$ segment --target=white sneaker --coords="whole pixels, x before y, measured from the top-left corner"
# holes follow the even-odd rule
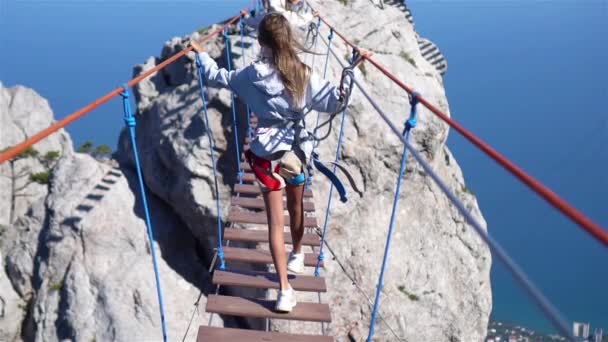
[[[283,291],[279,290],[275,308],[276,311],[283,312],[290,312],[297,303],[295,292],[290,286],[288,290]]]
[[[304,272],[304,253],[295,254],[292,252],[290,252],[287,267],[288,270],[295,273],[300,273]]]

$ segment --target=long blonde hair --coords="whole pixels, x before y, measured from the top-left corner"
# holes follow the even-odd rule
[[[296,104],[303,102],[310,74],[310,70],[308,66],[301,62],[297,54],[297,50],[304,50],[294,37],[289,22],[284,16],[279,13],[269,13],[264,17],[259,26],[258,31],[258,40],[261,45],[271,50],[273,63],[279,72],[285,87]]]

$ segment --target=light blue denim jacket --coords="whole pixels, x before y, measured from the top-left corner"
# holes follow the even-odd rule
[[[333,113],[341,109],[342,103],[338,88],[313,73],[309,78],[304,103],[299,105],[295,103],[284,86],[280,74],[273,65],[267,52],[263,50],[261,57],[256,61],[245,67],[231,71],[218,67],[215,61],[205,52],[198,53],[204,69],[204,74],[210,86],[219,86],[229,88],[248,105],[258,118],[258,127],[255,132],[254,138],[250,146],[251,152],[260,157],[267,157],[277,152],[292,150],[296,132],[300,133],[300,138],[306,137],[306,131],[297,127],[302,123],[294,125],[294,121],[313,110],[318,112]],[[312,142],[298,145],[305,154],[308,160],[312,147]],[[350,84],[348,79],[344,84]]]

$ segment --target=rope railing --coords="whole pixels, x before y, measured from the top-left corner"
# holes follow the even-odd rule
[[[323,228],[321,237],[321,241],[318,258],[315,268],[314,275],[318,277],[320,274],[320,266],[324,259],[323,247],[326,236],[327,229],[329,221],[331,214],[331,208],[334,186],[331,182],[328,198]],[[339,161],[342,144],[344,133],[344,127],[346,119],[348,112],[347,106],[345,106],[342,112],[341,122],[337,145],[336,149],[335,160],[336,164]],[[357,62],[357,58],[355,57],[355,53],[353,50],[353,55],[351,61],[351,66],[354,66]],[[328,44],[328,57],[329,55],[331,40],[330,40]],[[333,170],[334,174],[336,171],[336,167],[334,164]],[[327,70],[327,62],[326,60],[325,71]],[[319,115],[317,115],[317,120],[319,119]],[[329,39],[331,39],[331,34],[330,33]],[[352,78],[354,80],[354,73]]]
[[[204,82],[204,69],[198,53],[196,56],[196,62],[198,74],[198,82],[200,90],[203,107],[203,115],[206,128],[206,133],[208,140],[211,157],[215,191],[217,216],[217,257],[219,258],[220,266],[221,271],[225,269],[225,262],[222,241],[223,230],[222,227],[222,215],[219,191],[219,187],[217,178],[217,168],[215,156],[215,144],[212,130],[209,122],[207,101]]]
[[[461,202],[435,172],[432,167],[424,158],[410,143],[400,131],[392,122],[371,96],[367,92],[356,78],[353,78],[353,83],[360,91],[389,127],[394,134],[400,139],[407,149],[448,198],[456,207],[461,214],[488,246],[492,252],[506,267],[520,285],[534,301],[541,310],[561,334],[572,340],[573,337],[568,324],[562,315],[529,278],[520,267],[508,254],[499,243],[494,240],[485,230],[476,218],[467,210],[465,205]],[[341,67],[345,67],[341,59],[335,51],[330,48],[330,52],[340,65]],[[416,95],[416,99],[420,100],[421,96]],[[323,39],[324,43],[329,46],[329,43]],[[373,324],[370,327],[370,336]]]
[[[231,91],[231,108],[232,112],[233,124],[235,147],[236,161],[238,173],[238,179],[240,184],[244,183],[243,182],[243,172],[241,168],[241,161],[239,144],[238,123],[236,111],[236,101],[234,92]],[[231,43],[227,30],[225,27],[223,35],[225,42],[226,59],[227,69],[229,72],[232,71]]]
[[[313,175],[313,167],[311,162],[308,166],[308,175],[305,187],[308,188],[311,186]],[[324,70],[323,74],[323,78],[326,78],[327,70],[329,59],[329,47],[326,52]],[[330,30],[330,33],[328,37],[329,43],[330,47],[333,39],[333,31]],[[315,127],[319,127],[319,122],[320,114],[321,113],[317,112]],[[313,65],[311,69],[314,67],[314,59],[315,55],[313,53]],[[313,149],[313,153],[316,149],[316,143]],[[315,47],[316,45],[317,38],[315,35]],[[320,25],[320,20],[317,27],[317,31]],[[317,33],[318,36],[318,31]]]
[[[144,213],[148,236],[149,245],[152,258],[158,299],[163,338],[163,342],[167,342],[168,336],[163,294],[160,277],[160,272],[157,259],[152,224],[147,199],[142,170],[138,154],[135,129],[136,123],[136,119],[132,112],[131,105],[129,86],[125,84],[122,88],[123,90],[120,94],[123,100],[124,121],[129,133],[137,176]]]
[[[419,102],[462,135],[473,144],[537,194],[596,239],[608,247],[608,231],[596,223],[559,196],[549,188],[527,173],[520,167],[500,153],[448,115],[420,95]],[[411,95],[413,93],[413,89],[400,80],[385,67],[370,56],[362,56],[370,63],[405,91]],[[324,18],[320,15],[317,17],[323,22],[348,45],[355,49],[360,49],[357,45],[353,43],[344,35],[338,31]],[[311,10],[316,12],[312,6],[306,1]]]
[[[382,263],[381,269],[377,286],[376,293],[367,342],[371,342],[374,334],[374,329],[376,321],[376,317],[379,309],[380,297],[383,286],[384,276],[393,233],[397,210],[400,197],[400,191],[406,168],[407,156],[407,148],[404,146],[401,159],[400,169],[398,175],[392,210],[390,220]],[[403,134],[406,141],[410,142],[410,137],[411,129],[415,128],[417,120],[417,99],[418,95],[415,93],[411,98],[410,107],[411,105],[410,116],[406,121]]]

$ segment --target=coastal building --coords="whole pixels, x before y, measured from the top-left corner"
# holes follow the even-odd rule
[[[587,323],[574,322],[573,325],[573,331],[574,337],[579,337],[585,339],[584,342],[590,335],[590,325],[591,324]]]
[[[603,336],[603,329],[599,328],[596,328],[594,332],[594,335],[593,342],[602,342]]]

